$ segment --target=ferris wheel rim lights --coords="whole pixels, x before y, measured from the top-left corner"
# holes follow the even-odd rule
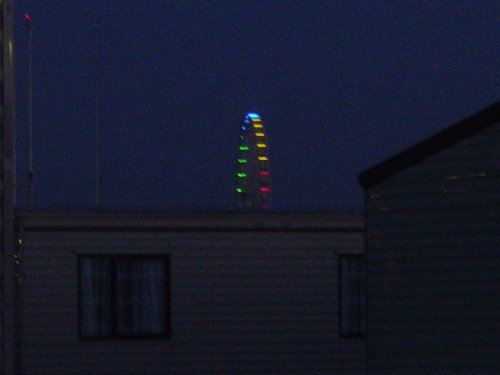
[[[271,190],[269,182],[270,177],[269,168],[269,160],[267,154],[268,150],[267,139],[264,126],[261,118],[259,114],[254,112],[249,112],[244,115],[240,129],[237,162],[237,168],[235,172],[237,200],[237,204],[239,208],[250,209],[256,209],[269,208],[269,197]]]

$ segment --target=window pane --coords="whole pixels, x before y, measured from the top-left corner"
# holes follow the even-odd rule
[[[80,333],[82,337],[89,337],[106,336],[111,334],[111,306],[110,302],[111,290],[110,263],[109,259],[104,257],[80,257]]]
[[[117,327],[118,335],[139,335],[162,334],[166,333],[165,320],[165,264],[163,260],[159,259],[122,259],[117,262]]]

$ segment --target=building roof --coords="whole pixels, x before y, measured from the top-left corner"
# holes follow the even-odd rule
[[[420,142],[359,174],[359,183],[365,188],[369,188],[398,173],[420,162],[433,155],[470,137],[495,124],[500,122],[500,100],[486,108],[432,136]]]
[[[88,232],[139,231],[158,232],[185,231],[190,232],[209,231],[240,232],[358,232],[363,232],[363,218],[361,214],[298,214],[252,213],[208,213],[204,214],[192,213],[135,213],[123,212],[107,213],[73,212],[67,213],[46,211],[40,212],[19,213],[18,217],[24,230],[37,231],[71,231]]]

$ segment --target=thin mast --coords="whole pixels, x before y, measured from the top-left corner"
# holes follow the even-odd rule
[[[32,40],[33,38],[32,21],[30,14],[26,13],[24,17],[26,21],[26,26],[28,34],[28,155],[29,165],[28,176],[29,192],[29,206],[33,206],[34,202],[34,180],[33,157],[33,113],[32,100],[33,92],[32,69]]]
[[[100,131],[100,118],[99,77],[99,51],[98,47],[99,35],[99,22],[95,21],[93,30],[94,32],[94,76],[95,94],[94,109],[95,131],[95,174],[95,194],[96,206],[99,207],[101,203],[101,159]]]

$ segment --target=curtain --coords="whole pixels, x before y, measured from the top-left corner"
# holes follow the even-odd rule
[[[110,317],[111,308],[110,304],[111,298],[111,286],[110,263],[109,258],[101,257],[81,257],[80,262],[80,332],[82,337],[88,337],[105,336],[111,334],[111,315]]]
[[[142,335],[161,334],[165,332],[165,264],[163,260],[155,259],[123,259],[117,262],[116,269],[117,317],[117,333],[120,335]]]

